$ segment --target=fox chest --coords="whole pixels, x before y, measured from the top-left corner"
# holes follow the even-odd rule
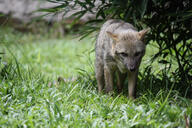
[[[108,69],[113,70],[113,71],[118,70],[118,65],[116,61],[110,56],[107,56],[104,60],[104,64]]]

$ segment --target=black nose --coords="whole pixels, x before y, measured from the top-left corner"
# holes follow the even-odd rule
[[[131,66],[131,67],[128,69],[132,72],[136,70],[135,66]]]
[[[131,73],[132,72],[135,71],[136,68],[130,68]]]

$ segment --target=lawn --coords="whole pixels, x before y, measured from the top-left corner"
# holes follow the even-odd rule
[[[63,38],[58,39],[50,38],[46,36],[41,37],[37,35],[20,33],[9,28],[0,28],[0,53],[2,52],[6,54],[0,54],[1,58],[0,63],[0,127],[87,127],[111,127],[115,128],[130,127],[139,127],[165,128],[186,127],[186,121],[192,119],[192,104],[191,100],[181,96],[178,91],[162,87],[156,88],[159,85],[165,84],[160,82],[156,76],[163,66],[156,63],[153,64],[150,73],[154,75],[148,75],[145,69],[150,62],[150,57],[154,54],[157,49],[151,45],[148,46],[146,55],[142,63],[141,70],[141,74],[145,74],[139,76],[138,98],[134,101],[127,98],[126,93],[119,95],[115,93],[112,95],[98,94],[96,87],[96,83],[94,75],[94,38],[88,37],[80,41],[75,36],[69,35]],[[166,84],[172,84],[165,81]]]

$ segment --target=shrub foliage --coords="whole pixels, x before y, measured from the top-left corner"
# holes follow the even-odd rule
[[[58,3],[60,4],[53,8],[42,9],[41,11],[46,11],[50,13],[55,13],[64,12],[63,15],[74,9],[79,8],[81,9],[72,15],[72,17],[76,17],[74,21],[78,21],[81,17],[87,13],[95,14],[95,18],[90,20],[86,23],[86,27],[83,34],[86,35],[97,30],[98,24],[103,22],[110,18],[115,18],[124,20],[133,24],[139,29],[145,28],[147,26],[151,28],[151,32],[146,38],[147,42],[151,41],[159,50],[154,56],[152,60],[157,59],[160,64],[166,65],[164,70],[170,73],[173,78],[178,85],[186,85],[189,87],[192,83],[192,46],[192,2],[189,0],[127,0],[47,0],[51,2]],[[177,68],[172,68],[173,66]]]

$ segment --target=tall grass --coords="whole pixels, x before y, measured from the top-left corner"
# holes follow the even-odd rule
[[[86,73],[81,73],[79,78],[74,81],[53,83],[50,85],[49,80],[45,80],[44,76],[40,75],[29,69],[27,70],[21,67],[18,70],[15,61],[6,65],[1,69],[0,104],[1,108],[0,111],[0,126],[3,127],[75,127],[156,127],[186,127],[184,116],[186,113],[187,118],[191,118],[192,112],[192,105],[191,100],[180,97],[177,91],[159,90],[155,96],[150,90],[143,92],[139,91],[142,95],[134,101],[127,99],[126,95],[114,95],[112,96],[103,94],[99,94],[94,86],[95,84],[95,78]],[[22,76],[19,76],[19,70],[20,70]]]

